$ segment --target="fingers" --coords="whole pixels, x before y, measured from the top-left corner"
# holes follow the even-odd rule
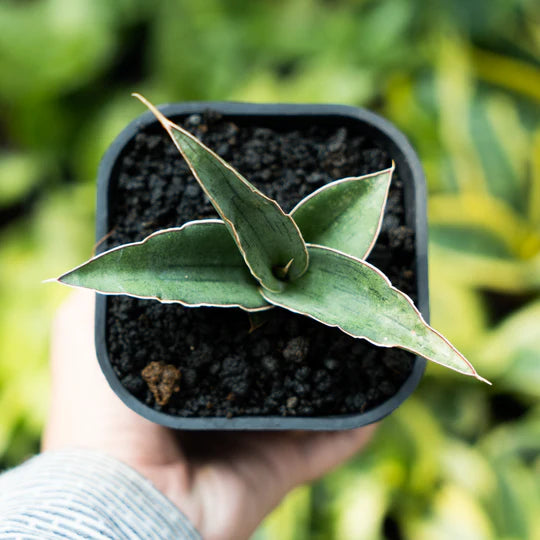
[[[363,449],[372,437],[377,424],[367,426],[346,431],[331,432],[308,433],[296,440],[296,448],[292,450],[297,453],[299,467],[296,471],[295,479],[298,484],[314,480],[346,461]]]
[[[280,501],[290,490],[300,484],[314,480],[351,457],[365,446],[376,426],[369,426],[353,430],[340,432],[265,432],[203,433],[181,434],[189,456],[197,455],[194,465],[194,485],[202,510],[199,518],[202,528],[210,538],[221,538],[219,531],[235,531],[234,538],[248,538],[257,525]],[[223,514],[215,511],[219,500],[227,500],[226,506],[220,505],[228,510]]]
[[[280,482],[285,492],[300,484],[312,481],[341,464],[364,448],[375,430],[376,424],[346,431],[324,432],[299,432],[275,434],[269,435],[269,440],[259,446],[267,465],[272,464],[274,480]]]
[[[244,479],[246,484],[260,483],[266,486],[271,499],[279,498],[287,491],[300,484],[314,480],[347,460],[365,447],[376,428],[376,424],[351,430],[335,432],[197,432],[189,433],[180,431],[179,436],[186,456],[194,465],[206,467],[211,466],[233,469]]]

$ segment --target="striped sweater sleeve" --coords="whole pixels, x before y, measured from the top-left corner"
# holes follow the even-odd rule
[[[126,465],[108,456],[94,452],[81,450],[43,453],[18,467],[0,475],[0,539],[5,540],[38,540],[60,539],[125,540],[156,539],[200,540],[200,536],[184,515],[146,479]]]

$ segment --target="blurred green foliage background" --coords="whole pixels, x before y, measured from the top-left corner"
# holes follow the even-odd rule
[[[540,77],[540,4],[535,0],[229,0],[155,0],[4,0],[0,1],[0,437],[0,469],[16,464],[36,451],[48,401],[47,358],[50,320],[66,291],[40,282],[85,259],[92,251],[96,169],[103,151],[124,126],[143,110],[128,94],[136,89],[157,102],[196,100],[237,100],[261,102],[335,102],[367,107],[389,118],[405,132],[419,152],[429,181],[430,277],[432,324],[448,336],[495,385],[491,388],[430,365],[417,393],[383,423],[369,451],[310,487],[299,488],[270,516],[256,535],[256,540],[473,539],[540,539]]]

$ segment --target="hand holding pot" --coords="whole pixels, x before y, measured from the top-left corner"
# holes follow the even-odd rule
[[[225,432],[184,432],[171,430],[150,422],[128,409],[110,389],[98,366],[93,343],[94,294],[78,290],[60,309],[55,321],[52,339],[52,401],[43,444],[44,451],[76,447],[102,451],[126,463],[148,479],[188,517],[206,540],[248,538],[262,520],[293,487],[315,479],[358,452],[368,441],[373,431],[373,426],[335,433],[325,432]]]

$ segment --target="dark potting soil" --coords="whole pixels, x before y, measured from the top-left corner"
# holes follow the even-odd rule
[[[142,402],[173,415],[190,416],[282,415],[317,416],[362,412],[384,401],[396,393],[411,372],[414,356],[402,350],[379,348],[304,317],[276,307],[260,319],[235,308],[191,308],[122,296],[108,297],[107,334],[110,360],[123,385]],[[374,172],[390,166],[392,156],[352,128],[322,125],[283,131],[262,121],[255,127],[225,120],[208,110],[204,115],[191,115],[181,123],[231,164],[264,193],[277,200],[284,210],[290,211],[299,200],[323,185],[338,178]],[[142,239],[158,229],[181,225],[189,220],[218,216],[163,129],[155,125],[136,136],[126,147],[115,168],[117,182],[111,181],[111,233],[106,248]],[[386,274],[394,285],[416,299],[414,251],[414,232],[405,225],[402,183],[398,167],[394,174],[381,232],[369,260]],[[167,404],[159,405],[149,387],[155,383],[160,365],[179,375],[165,392]],[[144,369],[154,375],[152,384],[141,375]]]

